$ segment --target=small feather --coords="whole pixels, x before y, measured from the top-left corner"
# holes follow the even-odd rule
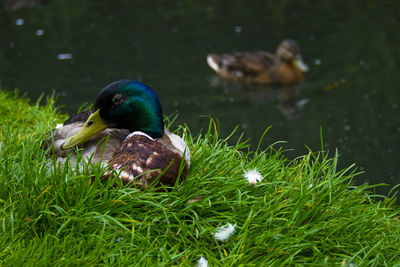
[[[187,203],[194,203],[200,201],[202,198],[199,196],[197,196],[191,199],[187,200]]]
[[[215,236],[216,239],[220,241],[227,241],[234,232],[235,230],[236,224],[233,225],[229,223],[227,227],[223,226],[217,229],[217,230],[214,236]]]
[[[198,267],[208,267],[208,261],[202,256],[201,256],[198,261],[197,264]]]
[[[259,172],[255,169],[251,170],[250,170],[245,173],[244,176],[248,181],[248,183],[254,185],[258,182],[262,181],[263,179],[263,178]]]

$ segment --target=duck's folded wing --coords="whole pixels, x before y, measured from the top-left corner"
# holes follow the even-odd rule
[[[261,52],[251,52],[237,53],[232,55],[232,58],[226,60],[227,68],[230,70],[237,70],[241,71],[245,74],[259,73],[267,70],[271,68],[274,64],[275,57],[270,53],[259,51]]]
[[[74,122],[63,126],[53,132],[48,133],[47,135],[48,137],[44,140],[43,145],[44,150],[48,150],[49,154],[53,154],[57,157],[66,157],[67,153],[63,150],[61,149],[61,145],[65,142],[67,138],[74,135],[78,133],[84,124],[84,122]]]
[[[86,156],[84,151],[84,156],[91,157],[90,151],[95,148],[92,160],[90,161],[94,164],[100,161],[106,163],[110,162],[113,158],[116,152],[121,146],[122,143],[125,139],[129,133],[129,130],[125,129],[107,128],[93,137],[81,146],[85,149],[83,150],[88,152]]]
[[[260,73],[268,70],[274,66],[275,62],[275,56],[267,52],[258,51],[256,52],[248,52],[229,54],[221,54],[223,55],[212,54],[208,55],[207,59],[208,63],[215,71],[223,76],[229,77],[230,75],[237,76],[238,78],[246,76],[256,76]]]
[[[101,161],[105,163],[109,162],[112,158],[115,152],[129,133],[129,130],[125,129],[107,128],[93,137],[83,144],[81,145],[82,151],[82,157],[85,161],[89,160],[94,165]],[[84,122],[72,122],[52,132],[43,144],[44,148],[48,150],[49,155],[55,155],[56,158],[65,158],[69,152],[75,154],[74,149],[62,150],[61,147],[68,137],[75,135],[80,131],[84,124]]]

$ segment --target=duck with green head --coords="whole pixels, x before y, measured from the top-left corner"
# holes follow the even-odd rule
[[[109,179],[118,173],[124,184],[132,183],[140,187],[146,187],[159,177],[161,184],[173,185],[180,174],[181,163],[183,167],[182,175],[184,179],[190,164],[190,154],[186,143],[178,136],[169,132],[164,126],[162,109],[156,93],[149,87],[137,81],[125,79],[110,84],[100,91],[97,97],[92,111],[81,113],[67,120],[62,127],[53,133],[53,150],[60,161],[64,161],[68,154],[72,153],[71,160],[76,160],[76,154],[73,149],[79,146],[82,150],[82,157],[93,164],[101,163],[109,168],[104,175],[104,179]]]

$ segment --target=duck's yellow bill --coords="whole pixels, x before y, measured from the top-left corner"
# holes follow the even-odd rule
[[[85,123],[82,128],[76,135],[69,137],[66,141],[61,147],[62,150],[66,150],[76,146],[82,144],[98,133],[107,128],[107,127],[103,122],[100,116],[99,111],[98,109],[96,112],[92,113]]]
[[[299,55],[294,59],[293,63],[299,70],[303,72],[307,72],[309,70],[308,66],[304,63],[301,56]]]

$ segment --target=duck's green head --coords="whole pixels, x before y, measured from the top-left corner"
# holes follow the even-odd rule
[[[125,79],[110,84],[101,90],[97,97],[92,113],[79,133],[67,139],[62,148],[67,149],[83,143],[90,139],[94,135],[100,132],[106,128],[112,128],[127,129],[131,131],[141,131],[154,138],[159,138],[163,136],[164,132],[164,128],[162,110],[156,93],[149,87],[139,82],[133,80]]]

